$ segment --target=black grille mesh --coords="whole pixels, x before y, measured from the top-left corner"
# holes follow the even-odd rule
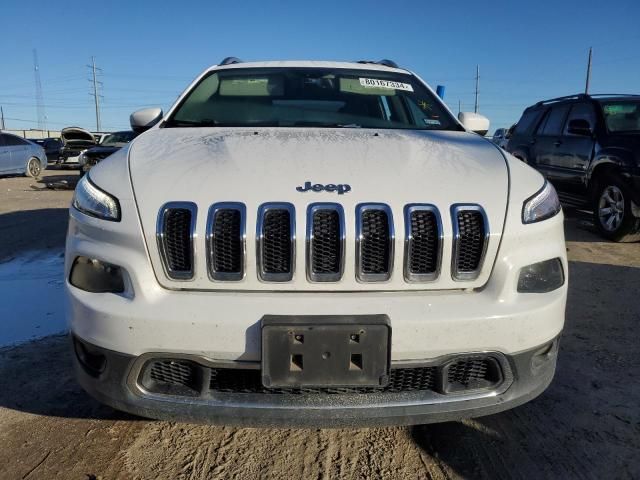
[[[214,272],[227,273],[242,273],[243,265],[243,252],[242,237],[241,212],[236,209],[222,209],[216,211],[213,221],[212,232],[212,263]]]
[[[317,210],[313,213],[312,224],[313,233],[312,254],[311,260],[313,273],[322,274],[336,274],[340,272],[340,268],[342,253],[342,249],[340,225],[340,215],[338,211],[330,209]]]
[[[464,357],[449,365],[446,369],[446,375],[445,392],[454,392],[484,388],[490,388],[500,383],[502,379],[502,375],[500,367],[494,359],[489,357]]]
[[[191,272],[193,261],[192,257],[191,234],[191,227],[192,213],[189,209],[181,208],[174,208],[166,211],[164,218],[163,239],[167,265],[168,269],[172,272]]]
[[[211,369],[210,390],[222,393],[245,393],[306,395],[311,394],[362,394],[419,391],[429,391],[434,389],[437,370],[437,367],[422,367],[418,368],[390,369],[389,382],[386,387],[331,387],[267,388],[262,385],[260,370]]]
[[[153,381],[174,385],[178,385],[194,389],[196,388],[196,366],[187,361],[162,360],[160,361],[154,361],[151,365],[149,376]]]
[[[410,221],[412,239],[409,245],[409,265],[410,273],[417,274],[431,274],[436,272],[438,263],[439,242],[440,242],[437,225],[436,215],[433,211],[425,210],[416,210],[411,212]]]
[[[383,210],[372,209],[363,211],[362,216],[360,250],[361,271],[365,274],[385,274],[389,273],[390,248],[390,241],[389,220],[387,212]]]
[[[290,214],[288,210],[284,209],[272,209],[265,212],[263,220],[262,260],[262,268],[265,273],[276,274],[283,274],[290,273],[292,264],[291,223]]]
[[[458,251],[456,261],[457,272],[461,273],[470,272],[474,272],[479,269],[485,242],[485,229],[483,217],[479,211],[467,210],[457,212],[457,218],[459,235],[458,244]]]
[[[210,368],[187,360],[171,359],[159,359],[150,361],[141,372],[142,383],[146,389],[152,392],[174,395],[199,395],[203,388],[203,383],[207,378],[209,390],[213,393],[233,393],[281,395],[326,395],[419,392],[450,393],[484,388],[489,389],[497,387],[502,381],[503,375],[499,362],[491,356],[464,356],[444,366],[421,366],[394,368],[389,369],[389,383],[384,387],[311,387],[267,388],[262,385],[261,369],[227,368]]]

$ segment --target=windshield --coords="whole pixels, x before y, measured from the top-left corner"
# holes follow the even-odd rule
[[[640,132],[640,100],[619,100],[621,101],[602,102],[602,107],[605,121],[608,131],[613,133],[634,132]]]
[[[109,135],[101,142],[100,146],[121,146],[125,144],[130,142],[135,136],[134,132],[125,131],[123,132],[117,132]]]
[[[181,103],[164,126],[169,127],[224,126],[317,127],[441,130],[463,130],[456,121],[427,88],[412,75],[380,71],[316,68],[254,68],[250,69],[231,69],[212,72],[201,80]]]

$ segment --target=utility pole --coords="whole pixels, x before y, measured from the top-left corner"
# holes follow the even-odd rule
[[[479,65],[477,65],[476,72],[476,76],[475,81],[476,79],[475,88],[475,99],[474,112],[478,114],[479,104],[479,82],[480,78],[479,69]]]
[[[461,101],[459,98],[458,103],[458,116],[461,112]]]
[[[36,49],[33,49],[33,55],[34,71],[36,94],[37,121],[38,129],[41,130],[46,130],[46,117],[43,97],[39,66],[37,51]]]
[[[2,106],[0,106],[0,130],[4,130],[5,128],[4,114]]]
[[[589,92],[591,74],[592,60],[592,47],[590,47],[589,51],[586,78],[585,90],[585,94],[588,94]]]
[[[92,77],[91,81],[93,85],[93,92],[89,94],[94,97],[95,110],[96,122],[96,131],[99,132],[101,131],[100,106],[100,99],[102,96],[98,93],[99,87],[102,87],[102,82],[98,81],[97,78],[98,72],[102,72],[101,68],[96,67],[95,61],[95,57],[91,56],[92,64],[86,67],[90,68]]]

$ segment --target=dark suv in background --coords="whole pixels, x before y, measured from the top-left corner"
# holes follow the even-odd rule
[[[570,206],[593,209],[595,224],[604,237],[617,241],[640,241],[640,95],[591,95],[579,94],[540,102],[527,108],[516,125],[506,148],[513,155],[537,169],[555,186],[563,203]]]

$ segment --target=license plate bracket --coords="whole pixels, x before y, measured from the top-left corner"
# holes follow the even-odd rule
[[[313,387],[383,387],[387,385],[390,360],[391,326],[387,315],[319,316],[290,316],[268,315],[261,319],[262,345],[262,381],[264,386],[270,388]]]

